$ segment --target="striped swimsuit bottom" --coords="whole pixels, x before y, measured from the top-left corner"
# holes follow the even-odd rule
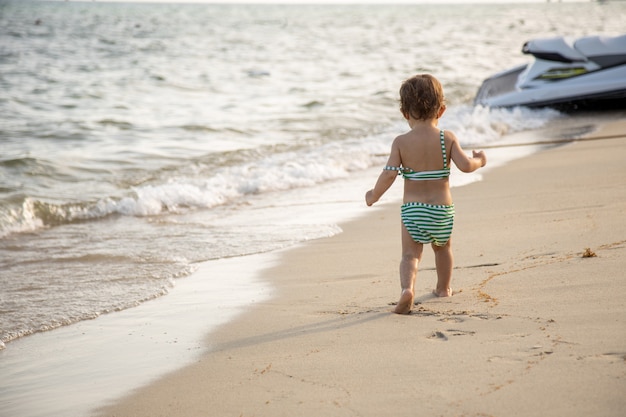
[[[433,243],[438,246],[444,246],[450,239],[453,227],[455,211],[454,205],[434,205],[416,202],[405,203],[401,207],[401,217],[404,225],[414,241],[425,244],[428,243]]]

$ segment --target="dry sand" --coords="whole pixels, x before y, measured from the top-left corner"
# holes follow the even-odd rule
[[[611,139],[582,141],[550,149],[486,173],[484,181],[453,190],[457,214],[453,241],[456,264],[452,283],[457,295],[443,300],[429,295],[436,282],[432,252],[426,249],[418,277],[417,303],[411,316],[400,316],[390,313],[399,295],[399,202],[373,207],[370,215],[342,226],[342,234],[285,251],[281,263],[263,273],[276,288],[275,297],[254,307],[206,339],[211,350],[197,362],[133,393],[115,405],[99,411],[102,416],[157,417],[346,416],[624,416],[626,402],[626,123],[617,121],[594,135]],[[594,256],[582,257],[587,247]]]

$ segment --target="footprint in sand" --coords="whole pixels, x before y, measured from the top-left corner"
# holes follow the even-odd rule
[[[626,363],[626,352],[608,352],[608,353],[592,355],[580,356],[576,359],[581,360],[606,360],[612,363]]]
[[[439,331],[434,331],[427,337],[430,339],[435,339],[441,341],[448,341],[449,339],[445,332]],[[454,329],[448,329],[447,332],[449,332],[451,336],[458,336],[473,335],[477,332],[473,331],[469,331]]]
[[[435,339],[441,341],[447,341],[448,339],[448,338],[443,332],[439,331],[435,331],[427,338],[431,339]]]
[[[437,320],[444,322],[448,322],[459,323],[464,322],[464,319],[457,317],[456,317],[447,316]]]
[[[474,331],[470,331],[453,329],[452,329],[448,329],[448,331],[452,333],[453,336],[460,336],[469,335],[473,335],[477,332]]]

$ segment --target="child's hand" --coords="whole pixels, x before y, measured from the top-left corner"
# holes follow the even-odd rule
[[[483,151],[473,151],[473,157],[480,160],[481,162],[481,167],[483,167],[486,165],[487,161],[486,155],[485,155]]]
[[[374,198],[373,194],[373,190],[368,190],[365,196],[365,199],[367,206],[370,206],[374,204],[377,200]]]

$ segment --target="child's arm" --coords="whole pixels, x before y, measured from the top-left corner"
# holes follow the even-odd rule
[[[451,134],[453,140],[450,153],[450,157],[455,164],[462,172],[469,173],[485,166],[487,162],[486,156],[483,151],[473,151],[473,155],[470,159],[461,147],[457,139],[452,132],[445,132]]]
[[[374,188],[368,191],[365,196],[366,206],[370,206],[377,202],[381,197],[392,185],[398,175],[397,171],[389,170],[383,170],[379,176]],[[394,140],[389,158],[387,162],[387,166],[392,166],[399,167],[401,164],[401,157],[396,142]]]
[[[393,183],[398,175],[396,171],[383,170],[380,175],[378,179],[374,188],[366,192],[365,200],[368,207],[372,205],[379,200],[382,195],[386,192]]]

